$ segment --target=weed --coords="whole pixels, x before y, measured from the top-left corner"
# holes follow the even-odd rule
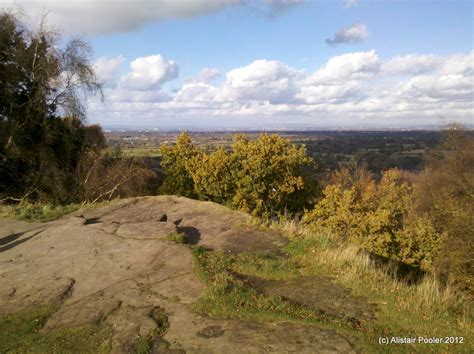
[[[179,244],[185,244],[187,243],[187,239],[185,234],[181,232],[175,232],[166,236],[165,239],[172,242]]]

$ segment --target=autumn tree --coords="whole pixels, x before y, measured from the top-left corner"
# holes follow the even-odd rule
[[[446,280],[451,279],[474,293],[474,154],[474,133],[458,125],[449,125],[442,132],[441,143],[428,154],[425,168],[419,177],[416,190],[417,204],[416,212],[430,219],[438,231],[446,235],[440,251],[434,262],[434,267],[439,276]]]
[[[79,39],[70,40],[65,46],[59,46],[59,38],[42,23],[37,31],[29,31],[14,14],[5,11],[0,13],[0,174],[2,178],[0,185],[0,193],[2,199],[21,200],[27,199],[38,200],[44,198],[59,202],[65,201],[67,190],[73,187],[72,172],[76,167],[85,144],[83,96],[88,93],[100,92],[100,86],[90,63],[90,48],[87,43]],[[70,118],[62,119],[66,115]]]

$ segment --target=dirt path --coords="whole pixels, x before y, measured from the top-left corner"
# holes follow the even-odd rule
[[[278,250],[285,240],[275,232],[260,231],[247,226],[248,216],[215,204],[174,197],[161,196],[118,201],[102,208],[81,210],[59,220],[43,224],[6,220],[0,222],[0,315],[11,313],[27,308],[52,303],[61,303],[59,309],[49,319],[41,331],[62,327],[71,327],[92,323],[109,324],[113,329],[112,347],[114,352],[129,352],[133,341],[155,331],[163,320],[163,312],[169,326],[162,338],[154,342],[154,352],[230,353],[291,352],[299,353],[330,352],[356,352],[353,338],[338,333],[334,330],[310,325],[299,325],[287,322],[258,324],[235,320],[215,319],[192,312],[189,306],[203,294],[204,286],[193,271],[193,259],[188,246],[167,241],[166,236],[175,232],[185,233],[189,243],[213,249],[237,252],[243,251]],[[262,291],[271,291],[278,294],[278,283],[261,283]],[[303,292],[295,290],[298,284],[290,283],[289,290],[297,298]],[[325,292],[320,286],[317,291],[313,284],[312,290],[315,296],[323,296]],[[341,299],[349,297],[347,293],[342,292]]]

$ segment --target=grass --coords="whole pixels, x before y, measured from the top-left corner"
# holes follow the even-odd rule
[[[234,254],[204,250],[196,247],[193,251],[197,272],[208,286],[203,295],[193,307],[196,311],[220,318],[236,318],[254,321],[291,321],[301,323],[315,323],[345,331],[359,338],[359,345],[364,352],[374,353],[449,352],[473,352],[472,300],[449,285],[443,288],[433,276],[427,275],[419,283],[411,284],[396,278],[384,266],[376,266],[367,253],[355,246],[337,244],[329,233],[314,234],[297,223],[280,221],[266,226],[282,231],[291,240],[282,250],[285,255],[253,254],[244,253]],[[378,305],[377,318],[360,329],[348,328],[345,324],[325,317],[313,310],[276,296],[266,296],[250,285],[244,276],[256,277],[271,280],[287,280],[301,275],[324,275],[333,277],[334,281],[351,289],[354,295],[363,296],[369,301]],[[392,344],[385,346],[378,344],[379,337],[399,337],[464,337],[464,344]]]
[[[107,327],[100,327],[91,325],[71,328],[67,328],[55,329],[45,333],[40,332],[41,327],[45,324],[48,318],[57,308],[56,306],[43,306],[0,317],[0,353],[75,353],[79,352],[88,353],[101,353],[110,352],[110,345],[109,341],[111,329]]]
[[[220,318],[236,318],[259,322],[266,321],[290,321],[304,323],[316,323],[322,326],[327,326],[334,328],[344,327],[346,323],[341,320],[330,318],[318,311],[290,301],[279,296],[268,296],[261,293],[250,284],[247,278],[241,275],[253,275],[269,279],[280,279],[295,276],[298,272],[291,264],[286,273],[282,270],[289,265],[288,261],[282,258],[272,258],[267,255],[245,254],[233,255],[225,252],[209,251],[195,246],[193,253],[197,273],[207,285],[202,297],[193,305],[195,311]]]
[[[156,339],[157,338],[163,336],[169,326],[168,318],[164,310],[160,309],[160,310],[154,312],[152,316],[153,319],[157,325],[157,328],[153,329],[148,335],[140,337],[132,343],[132,349],[134,353],[141,354],[151,353],[153,349],[153,345]]]
[[[160,150],[159,152],[159,147],[143,147],[139,148],[126,148],[122,149],[122,156],[125,157],[160,157],[161,155]]]
[[[434,276],[426,275],[418,284],[411,284],[395,278],[384,267],[376,267],[368,255],[355,246],[347,245],[336,245],[328,239],[328,234],[312,235],[304,229],[298,233],[306,237],[296,237],[284,248],[299,265],[303,274],[320,274],[333,276],[336,282],[351,288],[354,294],[364,296],[378,305],[377,321],[369,326],[365,334],[365,343],[376,343],[380,335],[407,337],[427,336],[431,337],[464,336],[464,344],[423,344],[405,345],[395,344],[381,348],[377,346],[367,348],[371,352],[411,352],[415,351],[472,352],[474,347],[471,341],[474,336],[472,298],[456,290],[450,285],[442,287]]]
[[[112,201],[102,201],[97,203],[82,204],[74,203],[63,205],[56,205],[40,203],[33,203],[23,202],[17,205],[0,205],[0,219],[11,217],[31,222],[46,222],[55,220],[65,215],[73,212],[81,208],[98,208],[108,204]]]
[[[80,208],[80,204],[72,204],[56,206],[49,204],[35,204],[26,203],[14,206],[0,206],[0,218],[13,217],[23,220],[34,222],[46,222],[55,220]]]
[[[302,274],[296,266],[296,265],[291,259],[269,254],[242,253],[240,254],[232,255],[231,271],[248,276],[253,276],[268,280],[286,280]]]
[[[166,236],[165,239],[166,240],[179,244],[185,244],[187,243],[187,239],[185,234],[181,232],[175,232]]]

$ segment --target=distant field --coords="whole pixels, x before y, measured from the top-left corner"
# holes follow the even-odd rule
[[[149,147],[151,148],[143,147],[136,147],[138,148],[128,147],[130,148],[125,148],[121,150],[123,156],[128,157],[160,157],[161,155],[158,147]]]
[[[276,133],[288,138],[297,145],[304,144],[307,148],[308,154],[314,157],[323,171],[334,170],[340,166],[354,161],[364,164],[375,173],[394,167],[412,171],[420,170],[423,165],[423,157],[426,150],[436,145],[439,140],[440,134],[436,131],[319,131],[313,132],[307,131],[287,132]],[[159,145],[173,143],[180,132],[129,132],[109,132],[105,134],[111,151],[120,149],[124,157],[141,157],[160,158]],[[243,133],[253,139],[261,133],[257,132],[190,132],[194,144],[204,149],[212,149],[218,146],[226,146],[231,144],[234,135]]]

